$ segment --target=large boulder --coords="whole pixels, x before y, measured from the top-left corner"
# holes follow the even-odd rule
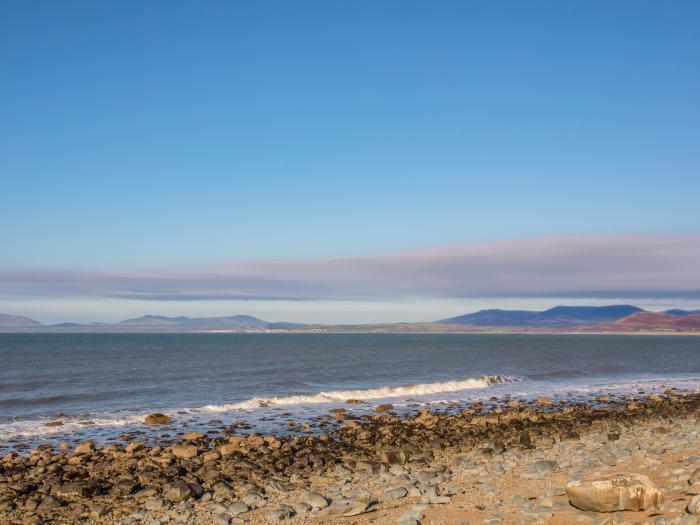
[[[161,413],[154,413],[148,414],[145,418],[145,424],[150,425],[167,425],[171,423],[173,419],[169,416]]]
[[[658,507],[662,500],[662,495],[648,477],[638,474],[615,474],[609,476],[570,482],[566,487],[566,493],[571,504],[584,511],[603,512],[613,512],[630,510],[637,511]]]
[[[689,514],[694,515],[700,515],[700,495],[695,495],[691,500],[687,507],[687,510]]]

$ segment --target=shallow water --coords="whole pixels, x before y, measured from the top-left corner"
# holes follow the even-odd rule
[[[309,418],[335,405],[364,413],[380,402],[391,402],[398,408],[427,403],[476,401],[507,394],[528,399],[544,394],[560,399],[585,399],[606,392],[622,394],[663,390],[671,386],[695,392],[700,386],[700,336],[668,336],[477,334],[0,334],[0,448],[56,440],[109,439],[127,431],[142,430],[143,415],[157,410],[173,414],[178,424],[205,428],[213,417],[225,424],[242,419],[260,431],[281,431],[289,420]],[[365,405],[345,405],[350,397],[368,401]],[[62,420],[62,427],[46,427],[47,421]]]

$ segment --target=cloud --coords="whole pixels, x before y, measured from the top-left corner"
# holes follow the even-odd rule
[[[700,298],[700,237],[604,236],[580,236],[576,237],[549,237],[430,248],[372,256],[325,259],[267,261],[235,261],[192,272],[118,272],[74,271],[55,269],[0,269],[0,297],[107,297],[140,300],[243,300],[247,299],[322,300],[388,300],[404,298],[557,297],[629,297]]]

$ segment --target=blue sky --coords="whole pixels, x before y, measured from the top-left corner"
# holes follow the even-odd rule
[[[431,247],[559,235],[615,235],[692,236],[700,233],[700,131],[699,4],[695,2],[326,2],[38,2],[9,0],[0,4],[0,88],[1,268],[14,270],[131,271],[195,271],[228,261],[269,259],[287,261],[375,255]],[[87,315],[92,308],[70,309],[98,298],[67,295],[61,304],[65,315]],[[42,316],[39,302],[16,305],[8,294],[0,297],[0,311],[22,307]],[[156,307],[131,300],[134,312]]]

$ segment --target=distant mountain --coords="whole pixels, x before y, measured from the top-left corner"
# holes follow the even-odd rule
[[[485,327],[527,327],[560,328],[590,325],[615,321],[644,310],[631,305],[615,305],[611,306],[594,307],[580,306],[558,306],[545,311],[507,310],[493,309],[476,312],[438,321],[439,324],[462,325]]]
[[[272,323],[247,315],[238,315],[222,317],[196,318],[191,318],[183,316],[177,317],[170,317],[151,315],[146,315],[138,318],[127,319],[117,324],[117,326],[128,327],[159,328],[280,328],[278,329],[301,327],[305,325],[290,323]]]
[[[663,312],[663,313],[671,315],[691,315],[700,314],[700,309],[696,310],[689,310],[675,309],[671,309]]]
[[[0,328],[15,328],[38,327],[42,326],[40,323],[30,318],[22,316],[16,316],[5,314],[0,313]]]
[[[638,312],[629,316],[608,325],[614,329],[645,330],[700,330],[700,314],[692,314],[674,315],[666,313],[646,312]]]

